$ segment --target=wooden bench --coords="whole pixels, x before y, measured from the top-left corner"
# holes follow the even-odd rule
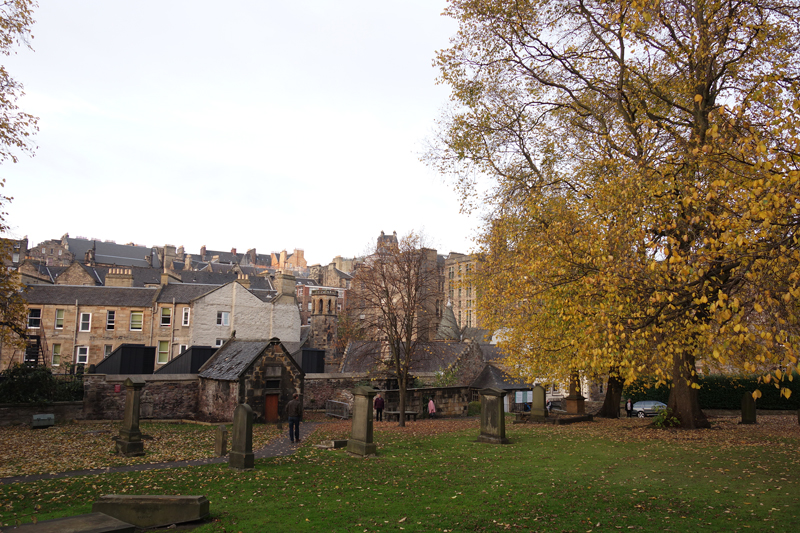
[[[387,410],[383,412],[386,415],[387,419],[391,421],[393,419],[399,422],[400,416],[400,411],[391,411]],[[406,422],[412,417],[415,422],[417,418],[417,412],[413,411],[406,411],[405,414]]]

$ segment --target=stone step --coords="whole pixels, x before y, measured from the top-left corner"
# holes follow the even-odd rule
[[[3,533],[13,532],[28,533],[135,533],[135,526],[108,515],[98,512],[93,513],[44,521],[33,524],[28,524],[14,527],[8,526],[1,529]]]
[[[158,527],[195,521],[205,518],[209,515],[210,505],[206,497],[202,495],[188,495],[184,496],[168,495],[105,495],[93,503],[92,511],[103,513],[141,528]]]

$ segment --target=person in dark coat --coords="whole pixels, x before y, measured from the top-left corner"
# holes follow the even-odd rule
[[[295,393],[292,400],[286,405],[286,412],[288,420],[289,430],[289,438],[292,443],[300,443],[299,429],[299,425],[303,415],[302,403],[299,399],[299,395]]]
[[[376,421],[383,421],[382,414],[385,406],[385,402],[380,393],[378,393],[374,401],[374,408],[376,412]]]
[[[629,397],[626,402],[625,407],[627,413],[627,417],[629,418],[633,416],[633,403]]]

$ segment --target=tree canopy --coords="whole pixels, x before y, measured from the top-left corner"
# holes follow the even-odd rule
[[[799,2],[766,0],[598,1],[588,0],[452,0],[445,14],[457,19],[460,28],[450,47],[437,53],[440,81],[452,87],[452,108],[442,119],[439,136],[427,157],[444,172],[454,175],[467,207],[481,200],[491,206],[480,244],[488,261],[481,270],[479,306],[487,326],[503,330],[503,343],[519,371],[528,377],[566,376],[575,369],[590,375],[611,374],[626,382],[645,374],[673,384],[669,405],[686,428],[707,425],[696,397],[696,363],[765,374],[765,381],[779,382],[796,366],[798,346],[799,249],[798,86]],[[475,188],[475,175],[488,176],[494,186],[483,198]]]

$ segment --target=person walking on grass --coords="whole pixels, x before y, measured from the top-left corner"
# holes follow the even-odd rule
[[[633,404],[630,398],[628,398],[625,405],[627,416],[629,418],[633,416]]]
[[[378,393],[374,401],[374,406],[376,413],[376,421],[383,421],[382,415],[384,410],[385,402],[380,393]]]
[[[299,399],[299,395],[294,392],[293,399],[286,405],[286,412],[288,420],[289,432],[289,436],[291,443],[300,443],[299,429],[299,425],[302,419],[303,412],[302,403]]]

